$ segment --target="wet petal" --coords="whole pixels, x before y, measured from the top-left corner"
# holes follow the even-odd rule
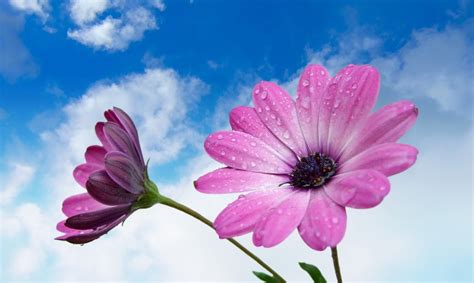
[[[79,165],[75,168],[73,172],[73,176],[77,183],[84,187],[89,177],[92,173],[103,169],[103,165],[101,165],[94,163],[87,163]]]
[[[257,246],[272,247],[280,243],[290,235],[300,223],[306,212],[310,196],[310,190],[295,190],[292,194],[280,203],[269,210],[258,222],[255,227],[253,235],[253,243]]]
[[[122,205],[120,206],[115,206],[92,212],[84,213],[73,216],[69,218],[65,221],[65,226],[69,228],[81,230],[94,229],[101,227],[101,226],[113,223],[116,220],[127,214],[130,210],[130,205]]]
[[[372,147],[355,156],[348,161],[343,163],[338,171],[341,173],[364,169],[371,169],[376,170],[388,176],[400,173],[413,165],[417,158],[418,150],[411,146],[402,144],[390,143],[386,143],[384,144],[380,144]]]
[[[97,201],[93,198],[87,193],[81,193],[83,194],[74,195],[69,197],[65,199],[62,206],[62,210],[65,215],[69,217],[77,214],[94,211],[101,209],[108,207],[107,206]]]
[[[288,164],[293,165],[297,163],[297,159],[294,152],[278,139],[273,134],[263,123],[260,119],[256,112],[254,108],[242,106],[233,109],[230,114],[230,124],[233,130],[247,133],[255,137],[260,139],[276,151]]]
[[[256,191],[245,195],[241,195],[238,199],[230,204],[219,214],[214,222],[214,226],[220,238],[227,238],[242,235],[252,231],[256,223],[269,208],[279,203],[283,199],[291,194],[291,190],[279,188],[277,189]]]
[[[298,118],[297,116],[295,103],[285,90],[273,83],[269,82],[261,82],[255,86],[253,94],[253,100],[256,111],[261,120],[274,135],[278,138],[298,155],[303,156],[307,155],[307,146],[300,128]]]
[[[227,168],[220,168],[201,177],[193,183],[197,190],[203,193],[221,194],[224,193],[232,193],[265,189],[270,188],[276,188],[280,185],[289,181],[288,175],[276,175],[252,172]]]
[[[302,238],[307,245],[316,250],[323,251],[327,246],[334,247],[343,239],[346,227],[346,220],[347,220],[345,208],[337,204],[329,198],[323,189],[312,190],[310,201],[306,213],[298,227],[299,233]]]
[[[319,136],[323,150],[331,156],[339,156],[341,150],[355,130],[365,121],[376,101],[378,95],[380,82],[380,76],[377,70],[373,67],[365,65],[361,66],[349,65],[340,71],[329,83],[320,112],[319,127]]]
[[[298,116],[303,134],[309,148],[313,152],[319,152],[320,150],[319,146],[318,129],[319,110],[322,103],[324,94],[329,80],[329,75],[327,71],[323,66],[317,65],[308,65],[303,72],[298,83],[296,105]]]
[[[85,155],[86,162],[89,163],[97,164],[103,166],[104,160],[105,155],[107,151],[102,146],[94,145],[93,146],[89,146],[86,150]]]
[[[115,182],[129,192],[135,194],[141,194],[144,190],[144,181],[143,172],[140,172],[129,157],[123,153],[119,152],[108,152],[105,158],[105,168],[107,173],[110,177]]]
[[[109,122],[107,122],[104,127],[104,132],[107,139],[111,144],[114,151],[119,151],[123,153],[132,158],[133,161],[136,166],[141,169],[144,169],[144,165],[142,163],[138,153],[131,140],[128,134],[121,128],[116,124]]]
[[[276,152],[261,140],[243,132],[235,131],[221,131],[213,134],[208,137],[205,142],[205,149],[210,156],[216,160],[232,168],[264,173],[274,173],[278,174],[291,172],[292,168],[282,160]]]
[[[418,114],[418,109],[411,101],[404,100],[386,106],[374,113],[370,115],[367,121],[361,129],[359,129],[347,146],[342,155],[340,160],[346,160],[372,146],[378,144],[395,142],[409,130],[416,121]]]
[[[379,172],[374,170],[357,170],[338,176],[329,182],[324,188],[326,192],[333,201],[343,206],[355,208],[370,208],[378,205],[389,192],[390,190],[390,184],[386,176]]]

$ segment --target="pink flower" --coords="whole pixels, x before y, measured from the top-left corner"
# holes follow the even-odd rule
[[[62,211],[69,218],[58,223],[57,230],[66,234],[55,239],[63,240],[76,244],[83,244],[96,239],[103,235],[123,221],[134,211],[139,208],[149,207],[154,204],[154,189],[147,178],[146,167],[142,154],[136,128],[130,117],[122,109],[114,108],[103,113],[108,122],[98,122],[95,127],[96,133],[102,145],[93,145],[88,147],[85,153],[86,163],[77,166],[73,173],[75,180],[88,191],[87,192],[69,197],[63,203]]]
[[[410,101],[402,101],[387,105],[374,113],[370,113],[377,99],[380,81],[380,75],[376,69],[368,65],[359,66],[349,65],[331,79],[325,67],[317,65],[308,65],[299,80],[296,104],[285,90],[271,82],[262,82],[256,85],[253,92],[254,107],[237,107],[230,112],[231,131],[222,131],[211,134],[205,141],[205,149],[210,156],[227,167],[218,169],[199,178],[194,185],[199,192],[216,194],[239,192],[248,192],[229,205],[219,214],[214,223],[217,232],[222,239],[253,232],[253,241],[256,246],[272,247],[280,243],[296,228],[307,245],[316,250],[324,250],[327,246],[334,247],[343,239],[346,226],[346,208],[370,208],[379,204],[390,191],[390,184],[387,177],[402,172],[414,164],[418,152],[416,148],[396,142],[415,122],[419,110]]]

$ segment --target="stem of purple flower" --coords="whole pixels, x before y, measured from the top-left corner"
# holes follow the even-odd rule
[[[214,229],[213,223],[209,220],[197,212],[188,207],[173,200],[162,195],[158,196],[160,197],[159,203],[174,208],[187,214],[202,222],[213,229]],[[250,251],[233,238],[228,238],[226,239],[239,249],[265,269],[273,275],[275,279],[283,283],[287,281],[282,277],[262,260]]]
[[[337,281],[338,283],[342,283],[342,277],[339,263],[338,256],[337,247],[332,247],[331,250],[334,267],[336,275]]]

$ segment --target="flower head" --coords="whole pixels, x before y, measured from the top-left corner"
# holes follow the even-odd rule
[[[85,153],[86,163],[77,166],[73,172],[74,178],[87,192],[69,197],[64,200],[62,210],[68,218],[58,223],[57,230],[66,234],[55,239],[63,240],[76,244],[84,244],[100,237],[122,222],[134,211],[139,208],[149,207],[155,203],[156,186],[148,180],[146,169],[140,146],[137,130],[131,118],[122,110],[116,107],[112,110],[108,110],[103,114],[108,122],[98,122],[95,128],[96,134],[102,145],[93,145],[88,147]]]
[[[343,239],[346,226],[346,208],[370,208],[378,205],[390,191],[390,184],[387,177],[402,172],[414,164],[418,151],[412,146],[397,143],[397,141],[415,122],[418,112],[414,104],[408,101],[396,102],[371,113],[378,96],[380,77],[377,69],[366,65],[360,66],[350,65],[342,69],[336,76],[331,78],[324,67],[317,65],[308,65],[299,80],[296,103],[282,88],[271,82],[260,82],[253,90],[254,107],[237,107],[230,112],[231,131],[222,131],[211,134],[205,141],[205,149],[210,156],[227,167],[218,169],[199,178],[194,185],[199,192],[216,194],[239,192],[250,192],[241,196],[220,213],[214,223],[217,232],[222,239],[253,232],[253,241],[256,246],[272,247],[280,243],[296,228],[304,241],[313,249],[322,250],[329,246],[334,247]]]

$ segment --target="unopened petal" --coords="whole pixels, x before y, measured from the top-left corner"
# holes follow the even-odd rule
[[[79,214],[68,218],[65,223],[65,226],[74,229],[81,230],[96,229],[104,225],[107,225],[112,223],[116,220],[127,214],[130,210],[130,206],[126,205],[122,205],[120,206],[115,206],[92,212],[84,213]]]
[[[135,194],[141,194],[144,190],[144,172],[142,172],[137,168],[132,160],[128,156],[123,153],[119,152],[109,152],[105,158],[105,168],[107,173],[113,181],[129,192]]]
[[[92,174],[86,184],[86,188],[89,194],[95,199],[103,204],[112,205],[129,204],[136,200],[140,195],[130,193],[113,181],[108,175],[105,170],[101,170]]]

